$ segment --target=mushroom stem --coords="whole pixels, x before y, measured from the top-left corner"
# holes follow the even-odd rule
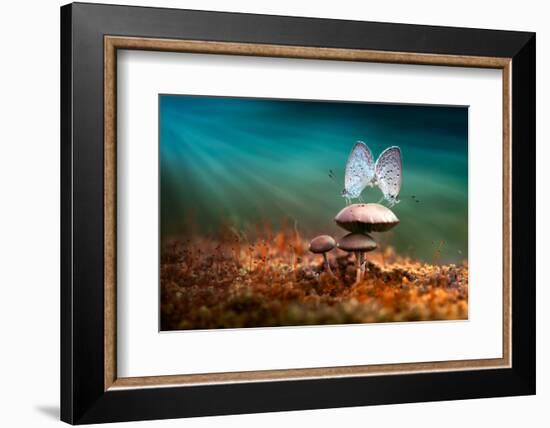
[[[329,263],[328,258],[326,253],[323,253],[323,256],[326,270],[334,279],[335,277],[334,273],[333,273]]]
[[[366,254],[367,253],[362,253],[361,264],[361,281],[363,281],[365,276],[366,266],[367,261]]]
[[[358,251],[355,253],[356,259],[356,279],[355,283],[357,284],[361,282],[361,258],[362,253]]]

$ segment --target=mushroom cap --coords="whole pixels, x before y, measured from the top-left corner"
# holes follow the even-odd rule
[[[335,239],[328,235],[321,235],[314,238],[310,243],[309,250],[313,253],[318,254],[328,252],[336,247],[336,243]]]
[[[342,237],[338,242],[338,248],[350,252],[360,251],[364,252],[371,251],[376,249],[377,245],[373,238],[369,234],[355,233],[350,233]]]
[[[363,233],[370,232],[382,232],[390,229],[399,223],[399,220],[393,212],[388,208],[382,205],[374,203],[368,203],[366,204],[352,204],[342,209],[335,217],[335,222],[342,228],[351,232]]]

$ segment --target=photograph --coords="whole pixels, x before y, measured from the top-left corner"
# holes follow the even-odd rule
[[[331,325],[468,319],[468,106],[399,104],[320,100],[273,99],[172,94],[159,94],[159,214],[160,222],[159,315],[161,331]]]

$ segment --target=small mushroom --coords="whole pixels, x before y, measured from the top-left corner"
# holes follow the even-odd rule
[[[338,248],[348,252],[353,252],[356,257],[356,284],[362,281],[364,274],[366,260],[365,253],[376,249],[377,245],[373,238],[369,234],[355,233],[350,233],[342,237],[338,242]]]
[[[356,204],[350,205],[342,209],[335,217],[335,222],[344,229],[350,232],[360,233],[381,232],[389,230],[398,224],[399,220],[390,209],[382,205],[374,203],[369,203],[365,204]]]
[[[322,254],[326,270],[332,277],[335,277],[331,269],[330,265],[328,261],[327,253],[336,247],[336,241],[331,236],[327,235],[321,235],[316,237],[310,242],[309,251],[315,254]]]

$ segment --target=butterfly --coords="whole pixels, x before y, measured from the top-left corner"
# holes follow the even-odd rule
[[[350,203],[352,199],[359,198],[362,192],[367,186],[371,187],[378,186],[383,194],[383,198],[392,206],[399,202],[399,196],[402,180],[402,168],[401,151],[399,147],[395,146],[390,147],[384,150],[375,162],[372,153],[366,144],[359,140],[354,146],[347,160],[345,171],[345,187],[341,195]]]

